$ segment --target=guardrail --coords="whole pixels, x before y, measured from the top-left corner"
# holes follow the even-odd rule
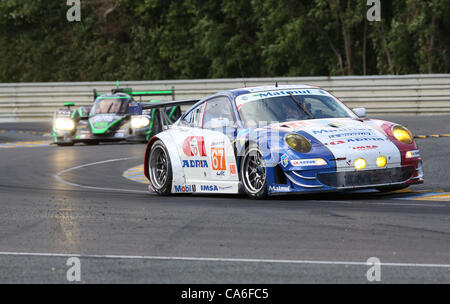
[[[177,99],[190,99],[201,98],[223,90],[245,87],[280,84],[308,84],[321,87],[329,91],[339,98],[350,107],[366,107],[369,114],[437,114],[450,113],[450,74],[433,75],[379,76],[352,77],[308,77],[274,78],[221,79],[201,80],[147,81],[136,81],[120,82],[121,87],[130,87],[136,90],[170,90],[174,88]],[[74,102],[78,105],[91,105],[93,101],[93,89],[106,92],[116,86],[115,82],[79,82],[75,83],[12,83],[0,84],[0,121],[28,121],[47,120],[51,118],[54,111],[62,106],[66,102]]]

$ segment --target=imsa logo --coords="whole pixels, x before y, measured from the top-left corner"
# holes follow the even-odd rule
[[[215,192],[219,191],[218,186],[216,185],[201,185],[201,191],[206,192]]]

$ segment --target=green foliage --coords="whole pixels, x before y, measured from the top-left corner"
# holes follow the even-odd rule
[[[81,22],[69,22],[65,19],[68,8],[65,0],[0,0],[0,82],[13,82],[76,81],[211,78],[384,74],[450,73],[450,0],[412,0],[382,1],[382,22],[370,22],[366,20],[366,0],[315,0],[311,1],[279,0],[82,0]]]

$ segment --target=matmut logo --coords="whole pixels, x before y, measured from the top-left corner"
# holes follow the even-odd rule
[[[204,137],[200,136],[190,136],[185,139],[183,146],[183,151],[186,156],[191,157],[205,157],[207,156],[206,152],[205,145]]]

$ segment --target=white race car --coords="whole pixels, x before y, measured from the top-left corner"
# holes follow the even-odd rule
[[[404,127],[395,123],[365,118],[365,108],[351,110],[329,93],[317,87],[299,85],[246,88],[222,92],[198,101],[174,124],[150,139],[145,155],[145,174],[150,181],[150,189],[161,196],[173,193],[210,193],[235,194],[245,192],[249,197],[259,199],[276,194],[292,194],[374,188],[384,192],[408,187],[413,184],[423,183],[422,159],[411,132]],[[132,105],[134,111],[161,106],[180,105],[194,101],[164,103],[159,105]]]

